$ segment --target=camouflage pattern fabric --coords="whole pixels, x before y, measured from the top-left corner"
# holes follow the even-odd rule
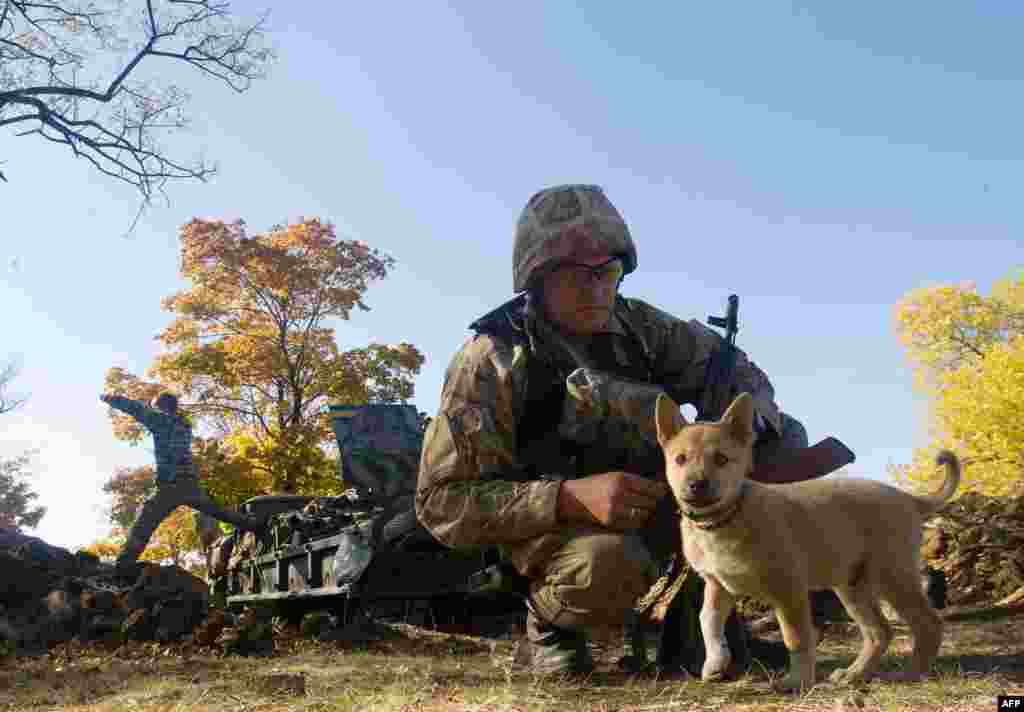
[[[597,527],[573,526],[559,529],[559,543],[538,567],[538,574],[531,583],[531,604],[543,620],[570,630],[583,630],[592,625],[614,626],[622,624],[625,612],[631,610],[638,599],[654,585],[658,577],[657,565],[638,534],[626,534]]]
[[[425,434],[416,499],[417,514],[422,524],[441,542],[452,547],[474,547],[498,544],[519,572],[530,577],[559,544],[556,516],[559,481],[532,478],[524,481],[525,465],[518,460],[516,425],[523,411],[527,382],[527,359],[534,356],[525,349],[486,334],[470,338],[449,364],[439,410]],[[703,388],[707,361],[722,339],[712,330],[695,321],[682,321],[635,298],[618,301],[608,331],[625,335],[634,334],[647,345],[664,389],[680,403],[695,403]],[[778,432],[780,419],[769,378],[739,350],[736,366],[737,386],[754,394],[756,412]],[[577,383],[576,391],[583,395],[588,383]]]
[[[613,374],[582,367],[573,372],[566,380],[568,395],[565,402],[559,430],[562,437],[588,447],[604,442],[617,442],[618,447],[633,452],[632,460],[643,461],[660,453],[654,417],[656,398],[665,391],[660,386],[618,378]]]
[[[557,186],[540,191],[530,198],[519,217],[515,232],[513,255],[514,267],[513,272],[514,292],[521,292],[534,286],[543,276],[561,262],[572,259],[576,254],[601,253],[624,256],[625,275],[631,273],[637,266],[636,249],[625,221],[600,187],[592,185],[573,184]]]
[[[138,401],[119,396],[110,396],[107,401],[110,406],[131,416],[152,433],[155,453],[157,483],[170,482],[178,478],[197,478],[191,455],[192,430],[188,420],[182,415],[169,415]]]
[[[360,496],[389,501],[405,495],[410,495],[415,491],[422,441],[415,406],[402,404],[334,405],[330,409],[331,421],[341,453],[340,465],[344,481],[356,488]]]

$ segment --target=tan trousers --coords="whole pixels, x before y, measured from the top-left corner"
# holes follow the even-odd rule
[[[638,534],[627,534],[597,527],[569,527],[557,533],[562,542],[545,560],[535,562],[530,588],[532,605],[541,618],[559,627],[580,630],[595,626],[610,626],[621,625],[640,597],[646,593],[658,578],[658,569],[654,558]]]

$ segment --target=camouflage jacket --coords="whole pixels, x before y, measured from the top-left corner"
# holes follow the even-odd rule
[[[564,350],[554,346],[551,332],[529,318],[524,325],[530,340],[517,343],[485,333],[470,337],[454,356],[447,369],[439,410],[425,433],[418,479],[416,509],[419,520],[439,541],[454,548],[521,543],[557,529],[556,512],[560,481],[541,477],[523,477],[524,463],[517,445],[517,426],[522,415],[528,386],[527,359],[542,357],[557,363]],[[716,332],[697,321],[682,321],[639,300],[619,298],[608,330],[611,336],[640,341],[651,362],[652,381],[662,386],[679,404],[697,403],[704,386],[707,361],[722,340]],[[765,374],[740,350],[736,365],[737,388],[753,393],[757,415],[778,433],[781,418],[774,400],[774,390]],[[625,367],[630,352],[616,345],[625,342],[612,339],[614,357]],[[580,345],[576,354],[586,361],[588,345]],[[566,376],[579,365],[578,361],[562,369]]]
[[[172,416],[148,406],[141,402],[120,396],[111,396],[107,402],[111,406],[131,416],[150,431],[153,436],[158,483],[195,476],[191,450],[192,434],[191,426],[185,417],[178,415]]]

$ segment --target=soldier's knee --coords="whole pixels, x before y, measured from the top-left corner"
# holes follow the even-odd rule
[[[595,533],[582,536],[570,543],[564,553],[556,558],[543,579],[536,581],[531,588],[531,597],[541,616],[553,624],[571,628],[585,627],[589,625],[608,625],[621,624],[623,617],[656,580],[657,574],[655,562],[638,537],[611,533]]]
[[[603,534],[594,536],[582,550],[589,556],[591,574],[603,582],[618,579],[625,585],[634,588],[652,582],[648,580],[653,574],[655,567],[653,560],[639,537],[631,535]]]

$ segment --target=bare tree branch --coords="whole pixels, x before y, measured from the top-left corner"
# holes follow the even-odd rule
[[[0,414],[8,413],[19,407],[27,401],[27,397],[19,399],[9,394],[7,390],[11,382],[17,374],[18,368],[13,362],[9,362],[0,371]]]
[[[150,77],[159,77],[161,64],[177,63],[191,66],[241,93],[249,88],[253,80],[264,76],[274,54],[263,45],[266,16],[244,24],[232,16],[229,3],[212,0],[62,0],[45,4],[26,0],[0,0],[0,126],[29,125],[16,136],[38,136],[49,142],[66,145],[74,157],[87,159],[99,172],[137,188],[146,207],[169,181],[207,180],[218,168],[200,157],[190,161],[174,158],[160,139],[187,128],[187,94],[174,84],[160,79],[135,79],[144,63]],[[136,27],[131,24],[140,12],[144,23]]]

